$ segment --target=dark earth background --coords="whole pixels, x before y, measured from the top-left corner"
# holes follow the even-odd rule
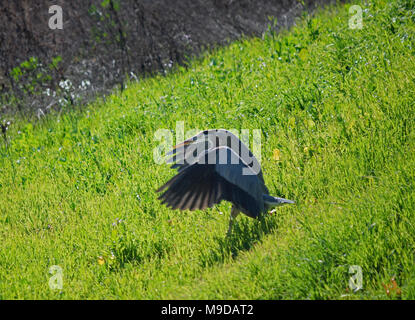
[[[243,36],[261,36],[270,25],[276,30],[289,27],[302,12],[313,10],[317,7],[335,1],[325,0],[259,0],[255,1],[243,0],[101,0],[76,1],[18,0],[14,1],[0,0],[0,120],[18,113],[25,117],[42,116],[51,110],[60,110],[85,102],[98,95],[104,95],[116,86],[124,88],[127,78],[136,80],[158,72],[165,73],[177,64],[184,65],[191,58],[210,48],[224,45]],[[63,29],[51,30],[48,25],[51,16],[48,8],[52,5],[61,5],[63,13]],[[277,24],[273,26],[271,17],[277,18]]]

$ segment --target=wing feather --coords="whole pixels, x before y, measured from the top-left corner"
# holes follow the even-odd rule
[[[174,209],[189,210],[203,209],[210,207],[224,200],[232,202],[244,213],[254,218],[260,215],[264,208],[262,188],[262,183],[258,175],[254,174],[248,175],[243,173],[243,169],[250,170],[250,168],[231,148],[225,147],[221,147],[210,150],[203,155],[204,159],[200,157],[197,162],[188,166],[165,184],[165,185],[158,189],[165,192],[158,197],[164,203]],[[208,163],[209,156],[213,156],[216,162],[213,165]]]
[[[175,146],[167,155],[172,157],[167,161],[174,164],[170,165],[172,169],[178,169],[179,172],[184,170],[194,163],[204,151],[210,151],[216,148],[226,146],[230,148],[242,158],[244,158],[246,164],[255,170],[261,183],[262,192],[265,194],[269,193],[265,184],[260,164],[256,158],[246,145],[235,135],[230,131],[223,129],[213,129],[200,132],[194,136]]]

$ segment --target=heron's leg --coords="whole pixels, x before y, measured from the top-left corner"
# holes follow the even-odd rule
[[[238,215],[241,212],[233,206],[232,205],[231,211],[229,223],[229,227],[227,232],[227,236],[230,236],[231,233],[234,220]]]

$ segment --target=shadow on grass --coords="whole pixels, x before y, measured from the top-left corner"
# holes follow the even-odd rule
[[[223,263],[228,258],[236,258],[240,252],[250,250],[255,244],[260,243],[263,236],[268,234],[277,230],[278,220],[267,216],[256,220],[238,217],[233,226],[232,234],[229,236],[223,235],[223,237],[216,237],[217,243],[217,247],[212,249],[207,255],[201,257],[201,262],[204,267],[208,267],[218,263]]]
[[[166,241],[160,239],[154,242],[148,243],[141,243],[137,240],[119,244],[111,249],[111,250],[116,257],[111,269],[115,271],[124,268],[128,264],[134,264],[138,265],[143,263],[146,261],[155,260],[159,261],[169,254],[172,248],[171,244]]]

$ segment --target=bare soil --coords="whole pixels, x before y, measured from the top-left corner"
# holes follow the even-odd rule
[[[278,19],[277,29],[289,27],[304,10],[312,10],[318,6],[335,1],[325,0],[306,0],[302,3],[297,0],[238,0],[108,0],[70,1],[24,0],[12,1],[0,0],[0,114],[19,111],[25,115],[35,112],[39,115],[47,112],[49,108],[60,108],[63,103],[86,100],[99,94],[103,94],[117,85],[123,86],[127,77],[136,79],[155,72],[166,72],[176,64],[184,64],[191,58],[207,48],[225,44],[242,36],[260,36],[270,23],[270,16]],[[51,17],[49,6],[53,4],[61,5],[63,13],[63,29],[49,29],[48,22]],[[17,80],[13,77],[12,70],[31,57],[36,57],[38,62],[36,70],[29,70]],[[56,56],[62,58],[56,68],[48,66]],[[41,72],[46,73],[51,77],[44,80],[33,80]],[[27,90],[31,83],[35,87]]]

